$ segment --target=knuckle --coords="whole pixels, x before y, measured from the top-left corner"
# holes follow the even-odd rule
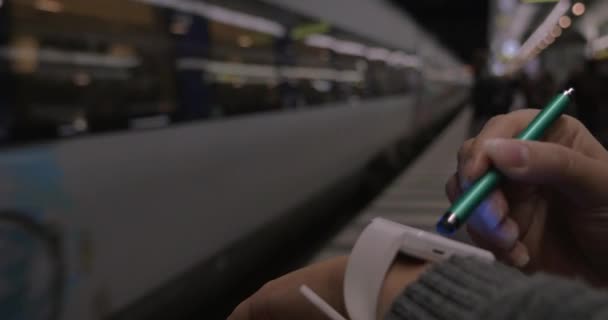
[[[509,114],[510,116],[522,119],[522,120],[526,121],[538,115],[541,111],[537,109],[528,108],[515,111]]]
[[[566,173],[570,173],[575,172],[577,167],[577,163],[575,159],[570,152],[568,152],[565,150],[563,150],[563,164],[564,168],[561,170]]]
[[[562,117],[567,123],[578,126],[582,126],[582,122],[578,119],[570,115],[563,115]]]
[[[493,127],[504,121],[507,116],[503,115],[497,115],[488,120],[485,126],[483,127],[488,128]]]
[[[461,161],[465,160],[468,156],[473,145],[475,139],[469,139],[462,144],[458,151],[458,160]]]
[[[567,132],[571,134],[570,144],[574,146],[576,139],[581,137],[583,132],[587,131],[586,126],[578,119],[569,115],[562,116],[562,120],[565,124],[564,127],[563,132]]]

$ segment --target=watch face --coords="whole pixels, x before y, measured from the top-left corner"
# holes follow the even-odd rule
[[[58,302],[61,297],[61,290],[59,285],[61,281],[56,245],[47,235],[42,227],[29,220],[24,216],[18,217],[12,215],[6,216],[0,215],[0,318],[4,320],[40,320],[55,319],[58,313]]]

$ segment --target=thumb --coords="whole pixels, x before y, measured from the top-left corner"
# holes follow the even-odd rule
[[[517,181],[547,186],[558,189],[580,201],[605,201],[608,192],[603,191],[608,187],[608,164],[586,156],[581,153],[567,147],[553,143],[507,139],[490,139],[484,143],[484,149],[495,167],[510,179]]]

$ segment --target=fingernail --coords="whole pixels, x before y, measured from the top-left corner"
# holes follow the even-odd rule
[[[527,266],[528,265],[530,261],[530,257],[527,248],[521,243],[517,243],[515,247],[513,249],[510,255],[514,265],[515,266],[519,268],[523,268]]]
[[[521,167],[525,167],[529,157],[529,151],[527,146],[523,143],[518,141],[507,139],[490,139],[484,143],[484,148],[490,157],[496,161],[500,161],[502,165],[518,168]]]
[[[496,229],[499,225],[501,221],[500,220],[501,215],[496,209],[492,202],[493,201],[486,200],[479,206],[470,220],[470,224],[477,230],[481,230],[492,231]]]
[[[498,227],[501,221],[500,217],[502,216],[494,201],[487,201],[485,205],[482,209],[481,215],[480,216],[486,226],[489,230],[493,230]]]

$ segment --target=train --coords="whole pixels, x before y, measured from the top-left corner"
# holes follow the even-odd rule
[[[427,36],[421,31],[417,40],[391,41],[377,32],[362,32],[348,16],[306,11],[322,5],[323,1],[312,1],[305,11],[295,1],[225,0],[0,0],[0,238],[11,245],[0,248],[8,259],[0,263],[1,278],[0,311],[1,318],[22,317],[29,319],[145,319],[162,314],[159,310],[186,310],[185,304],[226,312],[216,304],[219,297],[234,297],[240,283],[270,262],[265,258],[291,249],[281,239],[317,232],[314,226],[339,219],[327,210],[353,202],[378,163],[392,163],[395,152],[408,153],[417,138],[431,139],[439,125],[467,102],[471,76],[463,65],[447,65],[439,46],[422,46]],[[370,1],[369,7],[386,13],[388,4]],[[404,29],[414,24],[403,16]]]

